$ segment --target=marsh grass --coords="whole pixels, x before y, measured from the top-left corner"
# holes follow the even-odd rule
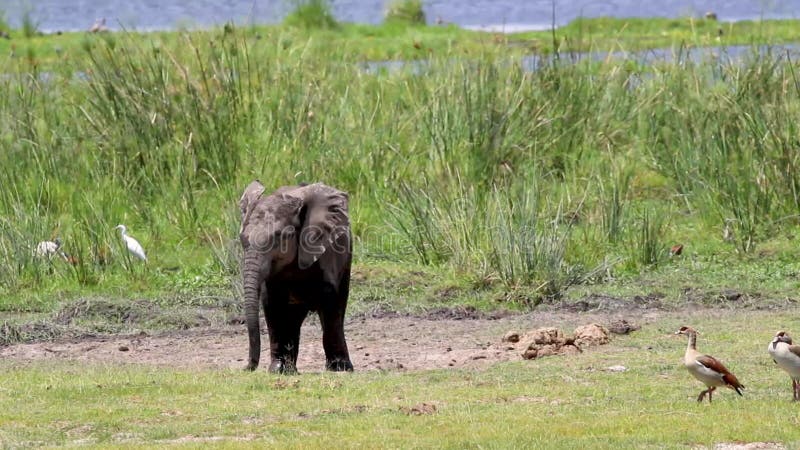
[[[9,24],[7,14],[4,10],[0,9],[0,32],[10,33],[11,28]]]
[[[339,25],[333,15],[330,3],[326,0],[292,0],[293,9],[284,19],[284,25],[306,29],[329,30],[338,28]]]
[[[380,260],[421,265],[531,293],[532,298],[556,297],[577,283],[643,274],[661,264],[671,238],[697,229],[706,237],[730,222],[738,251],[745,255],[795,221],[800,207],[796,125],[800,107],[794,61],[768,53],[740,61],[679,62],[643,67],[622,61],[552,60],[529,72],[519,60],[488,48],[479,58],[459,59],[457,50],[396,71],[372,73],[312,39],[302,46],[281,44],[297,36],[286,30],[269,41],[252,39],[245,30],[229,26],[224,29],[180,36],[180,41],[142,41],[133,33],[85,37],[82,57],[64,61],[64,68],[43,78],[35,65],[22,65],[0,82],[0,139],[8,150],[0,154],[0,170],[8,181],[0,192],[0,287],[5,295],[34,289],[163,290],[197,277],[218,287],[221,277],[238,277],[235,203],[243,186],[256,177],[270,186],[320,180],[349,192],[359,263]],[[79,263],[51,270],[26,256],[36,242],[58,234]],[[122,223],[142,242],[150,260],[146,266],[129,259],[112,227]],[[710,252],[729,251],[719,234],[711,243],[687,240]]]
[[[649,209],[645,209],[641,214],[637,237],[636,241],[631,243],[631,248],[636,249],[637,252],[635,260],[641,267],[653,267],[663,261],[667,254],[667,245],[664,239],[665,224],[663,216],[660,211]]]
[[[391,0],[385,5],[384,21],[387,23],[396,23],[410,25],[426,25],[426,17],[423,8],[423,2],[420,0]]]
[[[36,36],[39,32],[39,23],[34,17],[32,7],[27,6],[23,12],[21,18],[21,29],[22,33],[25,38],[29,39]]]

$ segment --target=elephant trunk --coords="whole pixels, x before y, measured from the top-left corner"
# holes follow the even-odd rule
[[[247,370],[255,370],[258,366],[260,358],[261,348],[261,342],[259,316],[260,289],[262,282],[262,276],[263,272],[259,255],[253,251],[247,251],[244,258],[243,271],[244,306],[248,333],[249,337],[249,361],[247,366]]]

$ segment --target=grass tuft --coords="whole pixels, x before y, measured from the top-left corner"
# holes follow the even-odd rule
[[[423,2],[420,0],[390,0],[385,8],[384,19],[385,23],[396,23],[410,25],[426,25],[426,17],[423,8]]]
[[[293,0],[294,9],[284,18],[284,24],[291,27],[296,27],[306,29],[311,29],[330,30],[337,29],[339,25],[332,13],[332,9],[328,0]]]

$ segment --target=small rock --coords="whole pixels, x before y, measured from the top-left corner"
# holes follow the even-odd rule
[[[129,351],[129,347],[124,345],[120,345],[122,346],[119,346],[118,350],[122,352],[126,352]]]
[[[726,289],[721,292],[720,295],[721,298],[727,301],[734,301],[738,300],[742,297],[742,293],[735,290],[730,289]]]
[[[757,442],[745,443],[736,442],[732,443],[718,443],[714,445],[713,450],[785,450],[786,448],[783,444],[772,442]]]
[[[608,330],[612,333],[617,334],[624,335],[628,334],[633,331],[639,330],[641,328],[638,324],[631,323],[624,319],[620,319],[622,320],[617,320],[609,324]]]
[[[627,368],[625,366],[619,365],[613,365],[615,366],[610,366],[606,368],[607,371],[612,372],[623,372],[627,371]]]
[[[518,332],[514,331],[509,331],[503,336],[502,341],[504,342],[508,342],[515,343],[519,342],[520,338],[520,334]]]

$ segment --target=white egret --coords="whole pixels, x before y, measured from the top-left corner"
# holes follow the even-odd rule
[[[119,229],[121,233],[122,238],[125,243],[127,248],[130,253],[139,259],[146,261],[147,259],[143,248],[137,240],[132,237],[127,235],[127,230],[126,226],[121,224],[114,228]]]

